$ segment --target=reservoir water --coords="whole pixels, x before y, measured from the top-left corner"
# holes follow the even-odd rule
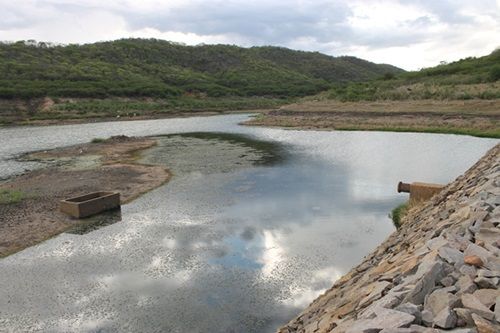
[[[406,199],[405,195],[396,193],[395,186],[399,180],[447,183],[460,175],[499,141],[465,136],[409,133],[300,131],[239,126],[248,115],[231,115],[201,118],[172,119],[42,127],[21,127],[0,129],[0,178],[6,178],[41,165],[16,161],[15,157],[25,152],[60,147],[121,134],[132,136],[157,136],[159,145],[143,152],[141,158],[144,162],[168,166],[174,175],[170,182],[123,206],[113,224],[81,232],[65,233],[32,247],[0,260],[0,332],[272,332],[292,318],[386,238],[394,229],[388,215],[391,209]]]

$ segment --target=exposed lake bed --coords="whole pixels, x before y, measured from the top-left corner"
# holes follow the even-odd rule
[[[194,120],[168,120],[144,122],[82,125],[81,133],[74,133],[66,126],[55,127],[51,131],[60,131],[54,140],[44,128],[5,129],[0,135],[4,139],[40,134],[40,140],[33,144],[28,139],[20,149],[2,148],[0,160],[14,172],[20,168],[7,157],[28,149],[41,149],[88,141],[93,137],[105,137],[113,135],[157,135],[158,145],[140,154],[144,163],[167,166],[174,175],[171,181],[122,207],[121,221],[82,235],[62,234],[41,244],[0,260],[0,330],[96,331],[261,332],[272,331],[292,317],[381,242],[393,229],[387,213],[404,199],[393,190],[398,180],[419,180],[446,183],[460,174],[497,141],[467,137],[408,133],[318,132],[292,131],[236,126],[245,116],[225,116]],[[69,140],[57,142],[68,132]]]
[[[123,136],[116,136],[107,140],[61,148],[24,154],[17,161],[35,162],[44,166],[37,169],[12,178],[0,184],[0,190],[5,196],[17,193],[17,199],[8,203],[0,201],[0,211],[2,215],[0,249],[0,257],[8,255],[80,225],[91,223],[92,219],[74,219],[58,210],[59,201],[88,193],[109,189],[122,192],[122,203],[128,202],[148,191],[165,183],[170,177],[170,173],[163,167],[135,163],[135,154],[156,144],[156,140],[149,138],[134,138]]]

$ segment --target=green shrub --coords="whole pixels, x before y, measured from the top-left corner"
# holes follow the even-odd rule
[[[408,203],[406,202],[395,207],[389,215],[393,222],[397,229],[401,227],[402,218],[406,215],[408,208]]]
[[[382,79],[385,80],[391,80],[395,78],[395,74],[391,72],[387,72],[386,74],[385,72]]]
[[[488,90],[484,91],[479,94],[479,98],[482,99],[486,99],[488,100],[500,98],[500,91],[495,91]]]
[[[101,138],[93,138],[91,141],[91,143],[102,143],[106,141],[105,139]]]
[[[490,82],[494,82],[500,80],[500,66],[498,65],[492,68],[489,73],[489,80]]]

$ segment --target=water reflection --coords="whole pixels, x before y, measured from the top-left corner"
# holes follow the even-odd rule
[[[175,134],[155,137],[158,143],[156,146],[141,154],[141,163],[160,165],[167,167],[177,175],[184,175],[189,174],[191,178],[197,178],[216,173],[226,173],[252,166],[270,166],[282,163],[286,160],[287,153],[283,145],[272,142],[267,142],[239,134],[196,132],[195,133]]]
[[[122,209],[118,208],[113,210],[104,212],[100,214],[90,217],[83,219],[78,220],[78,224],[71,228],[67,233],[83,235],[101,228],[121,221],[122,219],[121,210]]]
[[[120,222],[81,235],[65,234],[0,261],[0,331],[53,331],[115,332],[130,331],[153,332],[271,332],[291,318],[384,239],[394,229],[386,214],[404,198],[395,193],[394,187],[399,179],[448,181],[470,165],[497,141],[449,136],[427,136],[422,134],[305,132],[242,128],[235,125],[234,118],[218,118],[209,124],[183,125],[182,131],[205,130],[220,132],[220,119],[229,132],[249,132],[251,136],[194,133],[161,137],[159,145],[144,155],[143,159],[151,163],[167,165],[174,173],[173,179],[167,184],[122,207]],[[146,132],[145,123],[138,123],[139,128],[120,132],[115,128],[99,129],[93,136],[114,131],[123,134]],[[170,133],[176,126],[167,126],[164,133],[156,122],[148,134]],[[273,142],[271,150],[251,141],[253,137]]]

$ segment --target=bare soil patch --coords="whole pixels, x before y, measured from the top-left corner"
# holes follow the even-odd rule
[[[19,202],[8,204],[0,204],[0,257],[5,256],[38,243],[76,226],[85,221],[72,218],[59,211],[59,201],[65,198],[77,196],[88,192],[101,191],[120,191],[122,204],[128,202],[142,194],[165,183],[170,177],[169,171],[160,166],[145,165],[136,163],[136,156],[139,151],[156,145],[155,139],[142,138],[114,137],[101,143],[91,143],[43,152],[29,154],[23,158],[34,160],[45,161],[50,166],[11,179],[0,185],[0,190],[17,191],[23,193],[23,199]],[[85,157],[98,157],[92,159],[93,163],[80,163]]]

